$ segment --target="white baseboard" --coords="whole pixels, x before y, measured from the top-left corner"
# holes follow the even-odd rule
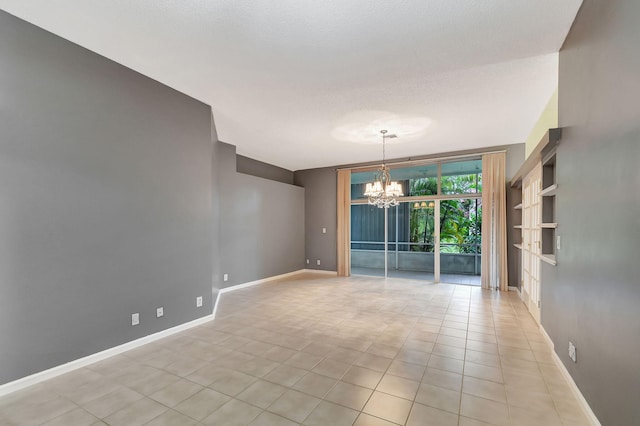
[[[513,291],[518,293],[518,294],[521,299],[521,295],[520,290],[518,287],[514,286],[509,286],[508,289],[509,291]]]
[[[261,279],[244,283],[231,286],[219,290],[219,293],[225,293],[241,289],[260,284],[276,280],[281,279],[300,274],[308,270],[302,269],[282,274]]]
[[[212,314],[132,341],[123,344],[40,372],[22,378],[2,385],[0,385],[0,396],[8,394],[67,373],[94,363],[139,347],[146,344],[205,323],[215,319],[218,304],[221,294],[248,287],[300,274],[306,272],[325,273],[335,275],[337,272],[317,270],[303,269],[291,272],[241,284],[229,287],[219,290],[215,303]]]
[[[214,315],[207,315],[207,316],[152,334],[94,354],[39,372],[5,384],[0,385],[0,396],[6,395],[11,393],[67,373],[72,371],[125,352],[174,334],[205,323],[214,319]]]
[[[257,280],[235,285],[221,289],[218,293],[214,306],[213,313],[213,317],[215,318],[220,297],[220,295],[226,293],[237,290],[265,283],[272,281],[286,278],[292,276],[298,275],[304,273],[317,273],[322,274],[337,275],[336,271],[317,270],[309,269],[299,269],[301,270],[294,271],[287,273],[269,277],[262,279]]]
[[[554,350],[554,344],[544,328],[540,325],[541,332],[550,347],[552,351],[552,356],[563,377],[566,379],[585,415],[593,426],[601,426],[601,424],[595,415],[570,374],[563,363]]]
[[[217,310],[221,294],[241,289],[260,284],[275,280],[280,279],[299,274],[305,271],[304,269],[299,270],[266,278],[239,284],[224,288],[219,290],[214,304],[213,314],[213,318],[216,318]]]
[[[314,273],[330,275],[337,276],[337,271],[324,270],[308,269],[303,269],[302,272],[309,273]]]

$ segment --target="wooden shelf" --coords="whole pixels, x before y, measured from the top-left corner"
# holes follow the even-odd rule
[[[516,210],[522,210],[523,206],[522,203],[520,203],[516,205],[513,208]]]
[[[553,229],[557,228],[558,224],[556,223],[542,223],[540,224],[541,228]]]
[[[557,264],[556,260],[556,256],[552,254],[543,254],[541,255],[540,256],[541,260],[554,266],[558,265]]]
[[[545,196],[555,196],[558,185],[556,184],[554,184],[544,189],[540,192],[540,195],[544,197]]]
[[[514,225],[513,227],[516,229],[522,229],[522,225]]]

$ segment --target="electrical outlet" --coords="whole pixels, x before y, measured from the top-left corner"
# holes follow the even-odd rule
[[[223,281],[226,281],[224,282],[228,281],[229,275],[227,274],[223,274]]]
[[[139,324],[140,322],[140,318],[139,313],[133,313],[131,316],[131,325],[134,326]]]
[[[327,233],[327,228],[323,227],[322,229],[322,233],[325,234]]]
[[[307,265],[310,264],[310,260],[308,259],[306,259],[306,263]]]
[[[570,341],[569,340],[569,344],[568,351],[569,357],[575,364],[577,361],[577,350],[574,344]]]
[[[322,262],[318,259],[316,263],[317,263],[318,267],[321,263]]]
[[[164,313],[163,311],[163,307],[158,307],[156,310],[156,314],[157,318],[163,317]]]
[[[203,298],[202,296],[198,296],[197,298],[196,296],[196,307],[202,307],[203,303]]]

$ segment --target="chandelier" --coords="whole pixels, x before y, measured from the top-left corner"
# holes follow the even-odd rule
[[[391,181],[389,170],[385,164],[385,142],[386,138],[395,138],[395,135],[386,135],[388,130],[381,130],[382,138],[382,164],[376,173],[374,182],[366,184],[364,195],[368,197],[368,204],[377,206],[379,208],[387,208],[396,206],[400,203],[397,198],[403,196],[402,186],[397,182]]]

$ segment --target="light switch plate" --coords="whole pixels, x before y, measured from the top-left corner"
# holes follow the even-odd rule
[[[164,313],[163,311],[163,307],[158,307],[156,310],[157,318],[163,317]]]
[[[140,322],[140,318],[139,313],[133,313],[131,316],[131,325],[134,326],[139,324]]]

